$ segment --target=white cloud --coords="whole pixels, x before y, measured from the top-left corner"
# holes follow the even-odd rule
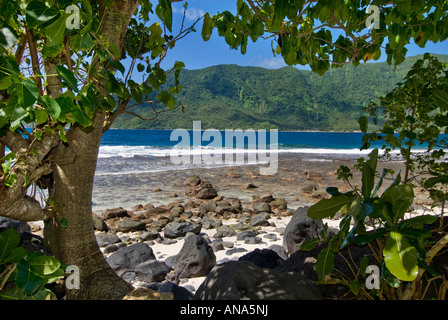
[[[278,57],[267,58],[269,59],[264,59],[261,61],[257,63],[257,65],[264,68],[275,69],[281,68],[287,66],[282,57],[280,56],[276,56]]]
[[[185,16],[186,20],[191,21],[195,21],[203,16],[206,12],[203,10],[199,8],[192,7],[188,7],[185,13]],[[183,15],[184,11],[184,8],[175,8],[173,5],[173,12],[175,13],[179,13]]]

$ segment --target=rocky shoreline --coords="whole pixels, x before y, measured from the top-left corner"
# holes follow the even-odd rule
[[[154,184],[145,184],[145,176],[140,176],[134,188],[151,188],[151,202],[129,206],[119,206],[106,209],[99,207],[92,214],[98,244],[108,262],[118,275],[138,289],[124,299],[225,300],[256,299],[261,300],[310,300],[326,298],[337,299],[348,295],[347,288],[333,286],[330,291],[316,287],[314,265],[318,251],[303,252],[298,250],[302,242],[316,238],[327,223],[330,231],[337,231],[339,220],[314,220],[307,217],[307,208],[319,200],[329,196],[325,191],[325,187],[336,186],[342,191],[349,188],[336,178],[336,171],[341,164],[353,166],[354,161],[292,161],[285,160],[280,162],[278,174],[271,176],[256,175],[257,166],[248,166],[201,170],[191,169],[185,172],[165,173],[152,177]],[[356,261],[366,256],[374,263],[372,254],[361,250],[350,257]],[[41,235],[41,224],[30,224],[32,234]],[[399,162],[379,164],[383,166],[400,170]],[[126,191],[126,185],[121,185],[116,181],[122,193]],[[115,190],[110,190],[102,196],[109,196]],[[421,200],[426,197],[423,193],[417,193]],[[120,194],[116,193],[119,202]]]

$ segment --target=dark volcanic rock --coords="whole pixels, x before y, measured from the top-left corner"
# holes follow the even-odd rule
[[[244,299],[255,300],[316,300],[321,299],[321,295],[314,283],[299,274],[284,273],[274,270],[265,268],[261,268],[250,262],[244,261],[229,261],[214,267],[198,289],[195,295],[195,299],[208,300],[240,300]]]

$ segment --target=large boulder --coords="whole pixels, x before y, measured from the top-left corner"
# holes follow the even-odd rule
[[[168,238],[174,238],[183,237],[189,232],[191,232],[197,234],[201,231],[202,227],[200,223],[186,222],[174,221],[170,223],[168,223],[165,227],[164,232],[164,236]]]
[[[134,271],[137,265],[138,265],[149,260],[156,260],[156,258],[151,247],[144,243],[137,243],[132,245],[120,248],[109,257],[107,261],[112,268],[120,275],[124,274],[127,271]]]
[[[172,269],[164,263],[166,262],[155,260],[148,260],[136,266],[135,271],[136,275],[139,280],[150,283],[153,282],[160,282],[164,281],[166,276]]]
[[[120,242],[122,241],[116,234],[110,233],[102,232],[96,234],[96,239],[99,247],[105,247],[111,244],[115,244]]]
[[[31,228],[30,227],[26,222],[20,221],[5,217],[0,217],[0,232],[4,231],[11,228],[15,229],[20,233],[25,233],[25,232],[29,233],[31,232]]]
[[[287,225],[284,232],[283,239],[283,244],[288,254],[291,254],[298,250],[303,242],[311,240],[319,237],[320,233],[324,227],[322,220],[313,219],[307,216],[307,212],[310,207],[298,207],[294,213],[290,221]]]
[[[271,249],[257,249],[244,255],[239,258],[239,261],[248,261],[253,263],[257,266],[263,268],[275,269],[281,265],[285,261],[278,254],[278,253]]]
[[[146,225],[144,222],[140,221],[136,221],[128,218],[124,218],[118,225],[117,229],[121,232],[131,232],[136,231],[145,230]]]
[[[177,255],[174,262],[174,271],[177,279],[184,278],[198,277],[206,275],[216,264],[216,257],[212,248],[202,236],[193,234],[186,238],[183,246]]]
[[[313,282],[299,274],[283,273],[279,271],[265,268],[261,268],[250,262],[244,261],[229,261],[214,267],[196,292],[195,299],[206,300],[290,300],[317,300],[321,299],[321,294]]]

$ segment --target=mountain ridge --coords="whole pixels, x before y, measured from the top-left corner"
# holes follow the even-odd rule
[[[180,109],[162,113],[154,121],[144,121],[128,114],[122,115],[116,120],[113,128],[133,129],[174,129],[178,128],[191,129],[193,120],[202,121],[202,129],[214,128],[220,130],[233,128],[244,129],[271,129],[276,128],[282,131],[354,131],[359,130],[357,121],[362,112],[363,107],[395,87],[400,82],[417,59],[423,56],[419,55],[407,59],[394,69],[385,62],[367,63],[357,66],[347,65],[342,68],[329,69],[322,77],[309,70],[302,70],[289,66],[278,69],[269,69],[252,66],[239,66],[235,64],[222,64],[194,70],[185,69],[181,72],[179,80],[183,88],[176,97],[176,101],[184,106],[185,112],[182,113]],[[153,117],[152,108],[147,105],[133,107],[132,112],[148,118]],[[448,55],[435,55],[443,62],[448,62]],[[173,84],[172,79],[168,79],[167,85]]]

